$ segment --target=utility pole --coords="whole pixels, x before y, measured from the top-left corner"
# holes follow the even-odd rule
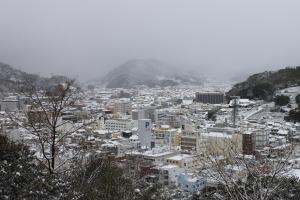
[[[232,115],[233,121],[233,127],[236,128],[236,125],[238,113],[238,105],[237,101],[239,98],[239,96],[232,96],[231,98],[233,101],[233,111]]]

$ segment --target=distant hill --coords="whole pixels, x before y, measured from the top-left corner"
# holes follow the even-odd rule
[[[105,85],[108,88],[132,88],[137,87],[142,85],[150,87],[161,86],[163,87],[168,86],[174,86],[180,84],[197,84],[197,85],[202,83],[202,78],[198,77],[193,73],[183,71],[167,65],[159,61],[155,60],[130,60],[109,72],[105,77],[95,82]]]
[[[0,61],[0,92],[2,93],[15,92],[21,91],[19,90],[26,84],[31,83],[36,85],[37,87],[42,88],[46,88],[52,86],[56,84],[64,81],[68,79],[67,77],[63,76],[53,76],[49,78],[42,77],[38,75],[34,74],[27,73],[20,70],[14,68],[7,64],[1,63]]]
[[[289,67],[276,71],[266,71],[262,73],[255,74],[251,76],[245,81],[239,83],[233,86],[233,87],[227,94],[227,96],[239,96],[252,99],[255,98],[267,100],[272,100],[275,90],[289,87],[294,86],[300,86],[300,66],[296,67]]]

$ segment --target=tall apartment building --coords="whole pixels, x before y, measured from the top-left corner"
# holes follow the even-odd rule
[[[181,137],[181,145],[180,143],[181,149],[184,153],[185,152],[197,151],[198,145],[197,147],[197,142],[199,139],[200,132],[198,131],[191,131],[183,130]]]
[[[148,148],[151,148],[152,136],[152,124],[150,119],[139,119],[138,122],[138,137],[142,147],[143,146],[144,146]]]
[[[126,113],[130,114],[132,110],[132,106],[131,102],[127,101],[117,101],[119,102],[115,102],[114,107],[114,112],[117,113]]]
[[[223,92],[197,92],[195,96],[195,101],[197,102],[211,104],[223,104],[225,101],[225,96]]]

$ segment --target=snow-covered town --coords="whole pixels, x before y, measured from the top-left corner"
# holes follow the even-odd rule
[[[225,94],[228,85],[224,84],[219,86],[193,87],[142,88],[136,89],[100,89],[96,87],[91,87],[84,89],[71,107],[63,109],[57,121],[60,130],[68,130],[68,134],[60,139],[56,162],[54,168],[59,167],[65,160],[82,158],[87,159],[91,156],[95,157],[106,155],[113,159],[121,166],[126,167],[132,176],[138,174],[138,179],[142,180],[149,184],[160,184],[176,199],[188,198],[196,193],[200,193],[207,186],[213,187],[221,183],[217,175],[219,169],[215,168],[216,162],[236,158],[245,159],[249,163],[259,160],[269,160],[273,162],[286,162],[286,176],[293,176],[300,177],[300,123],[286,122],[284,118],[289,111],[297,107],[295,99],[299,93],[300,87],[292,87],[277,91],[275,95],[287,95],[291,101],[286,106],[279,106],[272,102],[266,102],[262,100],[253,100],[233,97],[227,102]],[[27,118],[24,113],[31,113],[31,118],[40,117],[39,110],[33,110],[26,96],[15,93],[4,98],[1,102],[1,133],[16,142],[29,145],[31,151],[37,159],[45,162],[45,154],[50,154],[50,147],[41,145],[38,141],[38,135],[33,134],[30,125],[26,127],[14,120],[14,115],[19,119]],[[230,178],[241,176],[248,170],[242,163],[233,162],[223,166],[224,172],[230,171]],[[49,100],[40,98],[44,106]],[[61,168],[69,168],[67,164]]]
[[[243,1],[239,0],[216,1],[210,0],[124,0],[120,1],[108,0],[0,0],[0,200],[300,200],[300,25],[300,1],[260,0]]]

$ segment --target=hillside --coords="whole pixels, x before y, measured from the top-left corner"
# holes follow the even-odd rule
[[[196,76],[192,73],[183,72],[156,60],[131,60],[127,62],[112,70],[103,78],[99,82],[109,88],[130,88],[137,87],[143,85],[150,87],[161,86],[163,87],[168,86],[174,86],[180,84],[201,84],[201,78]]]
[[[255,98],[267,100],[272,100],[273,96],[275,90],[289,87],[293,86],[300,85],[300,66],[296,67],[290,67],[276,71],[268,71],[261,73],[255,74],[251,76],[245,81],[239,83],[233,86],[233,87],[227,94],[227,96],[240,96],[244,98],[248,98],[252,99]]]
[[[1,93],[14,92],[18,92],[25,84],[30,82],[36,84],[37,87],[42,88],[46,88],[50,86],[63,81],[67,79],[67,77],[61,76],[53,76],[49,78],[42,77],[37,75],[24,72],[20,70],[14,68],[7,64],[1,63],[0,64],[0,91]]]

